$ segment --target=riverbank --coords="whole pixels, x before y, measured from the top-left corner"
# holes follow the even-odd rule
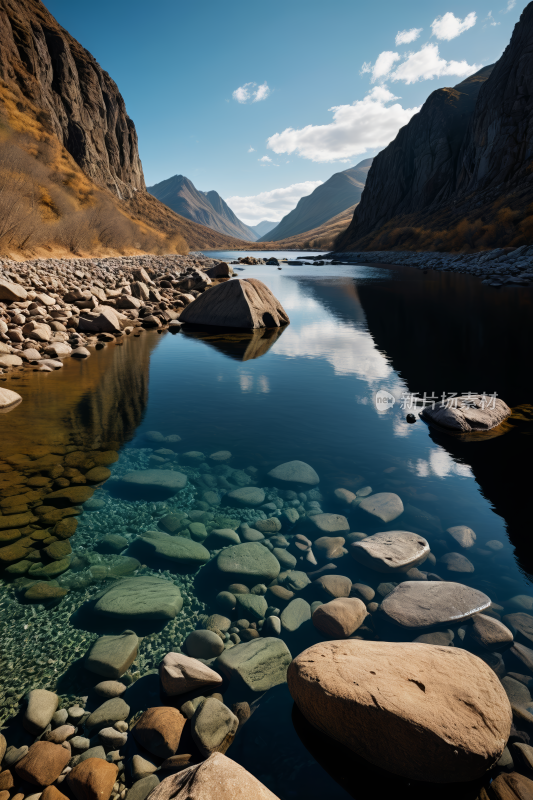
[[[389,264],[441,271],[451,271],[480,277],[484,283],[497,287],[505,284],[528,285],[533,279],[533,246],[525,245],[519,248],[502,248],[470,254],[457,254],[433,252],[428,253],[392,251],[346,252],[331,252],[322,257],[342,263],[373,264]]]
[[[19,262],[0,260],[0,373],[29,365],[43,372],[62,367],[61,358],[69,356],[85,358],[91,355],[88,346],[95,345],[104,338],[119,338],[143,329],[165,327],[179,316],[180,310],[213,282],[208,273],[218,262],[200,253],[186,255],[144,256],[64,260],[53,259]]]

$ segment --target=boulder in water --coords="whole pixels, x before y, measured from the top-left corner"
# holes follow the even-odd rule
[[[425,408],[421,413],[422,418],[443,428],[459,433],[490,430],[498,425],[511,414],[511,410],[503,400],[483,395],[474,395],[472,396],[462,396],[436,403],[434,407]]]
[[[218,285],[203,293],[185,308],[180,317],[181,322],[194,324],[247,329],[280,327],[289,323],[289,318],[281,304],[263,282],[251,278],[232,280]]]

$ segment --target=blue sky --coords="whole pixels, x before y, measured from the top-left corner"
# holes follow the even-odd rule
[[[492,0],[461,3],[444,0],[413,0],[407,4],[386,0],[379,3],[338,0],[272,0],[267,4],[253,0],[185,2],[181,0],[93,0],[87,4],[63,0],[45,0],[45,4],[58,21],[88,49],[117,83],[139,134],[140,152],[148,186],[180,172],[190,178],[200,190],[218,190],[240,217],[252,225],[264,218],[279,220],[299,199],[332,175],[380,151],[435,88],[455,85],[474,70],[498,60],[526,3],[521,0]]]

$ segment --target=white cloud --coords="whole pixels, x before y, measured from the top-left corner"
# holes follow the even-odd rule
[[[416,107],[407,109],[392,101],[400,99],[385,87],[376,85],[362,100],[355,101],[352,105],[337,106],[330,109],[333,113],[333,121],[325,125],[309,125],[301,129],[288,128],[280,133],[276,133],[267,140],[267,146],[276,153],[294,153],[316,162],[348,161],[354,156],[388,145],[402,127],[420,110]]]
[[[250,101],[253,102],[258,102],[266,99],[270,95],[270,90],[266,82],[259,86],[254,82],[247,82],[233,91],[232,96],[234,100],[241,104],[245,104]]]
[[[255,149],[254,148],[250,146],[247,152],[250,153],[255,152]]]
[[[266,82],[264,84],[260,85],[257,89],[254,94],[253,102],[258,102],[266,99],[270,95],[270,90]]]
[[[286,187],[263,192],[253,196],[234,196],[224,199],[237,216],[247,224],[254,225],[265,219],[278,221],[295,207],[300,198],[309,194],[323,182],[319,181],[307,181]]]
[[[373,68],[369,62],[364,63],[361,70],[361,74],[368,72],[372,74],[371,82],[373,83],[379,80],[384,79],[389,75],[396,61],[400,60],[400,55],[392,51],[383,51],[378,57]]]
[[[266,155],[258,159],[258,161],[263,162],[268,162],[272,163],[272,159],[268,156]]]
[[[515,6],[516,4],[516,0],[508,0],[506,8],[501,11],[500,13],[507,13],[511,11]]]
[[[486,25],[493,26],[498,26],[500,23],[495,20],[492,14],[492,11],[489,11],[487,16],[485,20],[485,24],[484,27],[488,26]],[[509,1],[512,2],[512,0]]]
[[[420,35],[423,29],[421,28],[413,28],[408,30],[398,31],[398,32],[395,38],[395,42],[396,46],[410,43],[416,40]]]
[[[449,41],[457,37],[476,24],[477,17],[475,12],[471,12],[462,20],[454,15],[452,12],[447,12],[442,16],[437,18],[432,22],[431,26],[433,34],[437,39]]]
[[[470,65],[465,61],[447,61],[440,56],[438,44],[427,44],[416,52],[409,53],[405,61],[400,64],[388,77],[394,81],[402,81],[409,85],[422,80],[427,80],[450,75],[461,77],[466,77],[478,71],[482,65]]]

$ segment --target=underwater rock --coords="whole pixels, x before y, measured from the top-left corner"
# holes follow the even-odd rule
[[[144,470],[139,470],[128,473],[122,477],[120,481],[125,488],[136,491],[137,497],[142,498],[145,493],[151,497],[152,493],[164,494],[169,496],[184,488],[187,483],[187,476],[183,473],[178,471],[158,469],[148,469]]]
[[[127,671],[137,656],[139,644],[139,639],[133,631],[126,631],[120,635],[102,636],[94,642],[88,654],[84,664],[86,669],[103,677],[114,679],[119,678]]]
[[[216,667],[229,679],[239,678],[251,690],[257,692],[263,692],[273,687],[286,682],[287,669],[292,659],[290,652],[283,640],[271,637],[266,637],[239,644],[230,649],[226,650],[217,658]]]
[[[314,469],[309,465],[302,461],[294,460],[296,461],[287,462],[280,465],[271,470],[268,475],[276,480],[286,483],[294,483],[314,486],[320,482],[320,478]]]
[[[215,686],[223,683],[220,675],[196,659],[188,657],[181,653],[170,652],[166,655],[160,665],[159,672],[162,686],[165,693],[169,696],[174,696],[198,689],[204,686]]]
[[[69,788],[77,800],[109,800],[118,774],[118,768],[116,764],[112,764],[102,759],[90,758],[76,765],[68,775],[66,781]]]
[[[99,616],[115,620],[127,620],[143,622],[147,620],[164,619],[170,620],[175,618],[181,609],[183,604],[181,593],[178,587],[172,582],[150,576],[140,576],[121,580],[105,590],[99,595],[93,610]]]
[[[430,581],[406,581],[396,586],[383,600],[380,608],[390,621],[407,628],[421,628],[461,622],[486,609],[492,604],[490,598],[482,592],[462,584],[452,582]]]
[[[133,729],[133,735],[136,741],[151,754],[160,758],[167,758],[175,754],[180,742],[182,732],[187,719],[176,709],[171,707],[154,707],[147,710],[142,714]]]
[[[16,765],[15,770],[20,778],[34,785],[41,786],[48,786],[56,780],[70,760],[70,751],[59,745],[43,741],[38,741],[30,747],[27,753]]]
[[[427,540],[415,533],[400,530],[377,533],[350,545],[350,552],[355,561],[380,573],[404,572],[426,560],[430,550]]]
[[[476,539],[476,535],[472,529],[464,525],[449,527],[446,532],[448,533],[453,540],[463,548],[468,548],[474,546]]]
[[[208,660],[221,654],[224,649],[224,644],[219,635],[212,631],[208,630],[197,630],[189,633],[183,645],[186,651],[191,657],[199,659],[199,658]]]
[[[375,494],[363,499],[358,506],[359,509],[380,520],[386,523],[391,522],[403,513],[404,509],[403,504],[399,496],[393,493],[384,492]]]
[[[210,559],[210,553],[203,545],[188,538],[179,536],[172,536],[160,531],[147,531],[135,540],[131,549],[143,558],[158,557],[177,563],[181,567],[195,570]]]
[[[28,703],[23,716],[23,725],[25,729],[34,735],[38,735],[42,733],[50,723],[58,705],[59,699],[55,693],[42,689],[35,689],[29,692]]]
[[[208,697],[196,710],[191,722],[191,731],[193,740],[203,756],[208,758],[213,752],[225,753],[233,741],[239,725],[239,720],[221,701],[213,697]]]
[[[512,720],[511,708],[499,680],[492,670],[479,659],[461,648],[402,642],[373,642],[357,640],[316,644],[297,656],[288,670],[288,684],[292,697],[308,721],[320,730],[375,765],[411,779],[439,783],[470,781],[480,777],[500,758],[508,739]]]
[[[130,707],[121,697],[116,697],[106,701],[93,711],[87,719],[85,725],[91,736],[98,732],[105,727],[113,726],[116,722],[126,720],[130,713]]]
[[[262,545],[254,542],[248,542],[228,547],[222,550],[217,557],[217,569],[226,576],[229,581],[241,581],[252,585],[264,581],[273,581],[280,573],[280,564],[272,553]]]

